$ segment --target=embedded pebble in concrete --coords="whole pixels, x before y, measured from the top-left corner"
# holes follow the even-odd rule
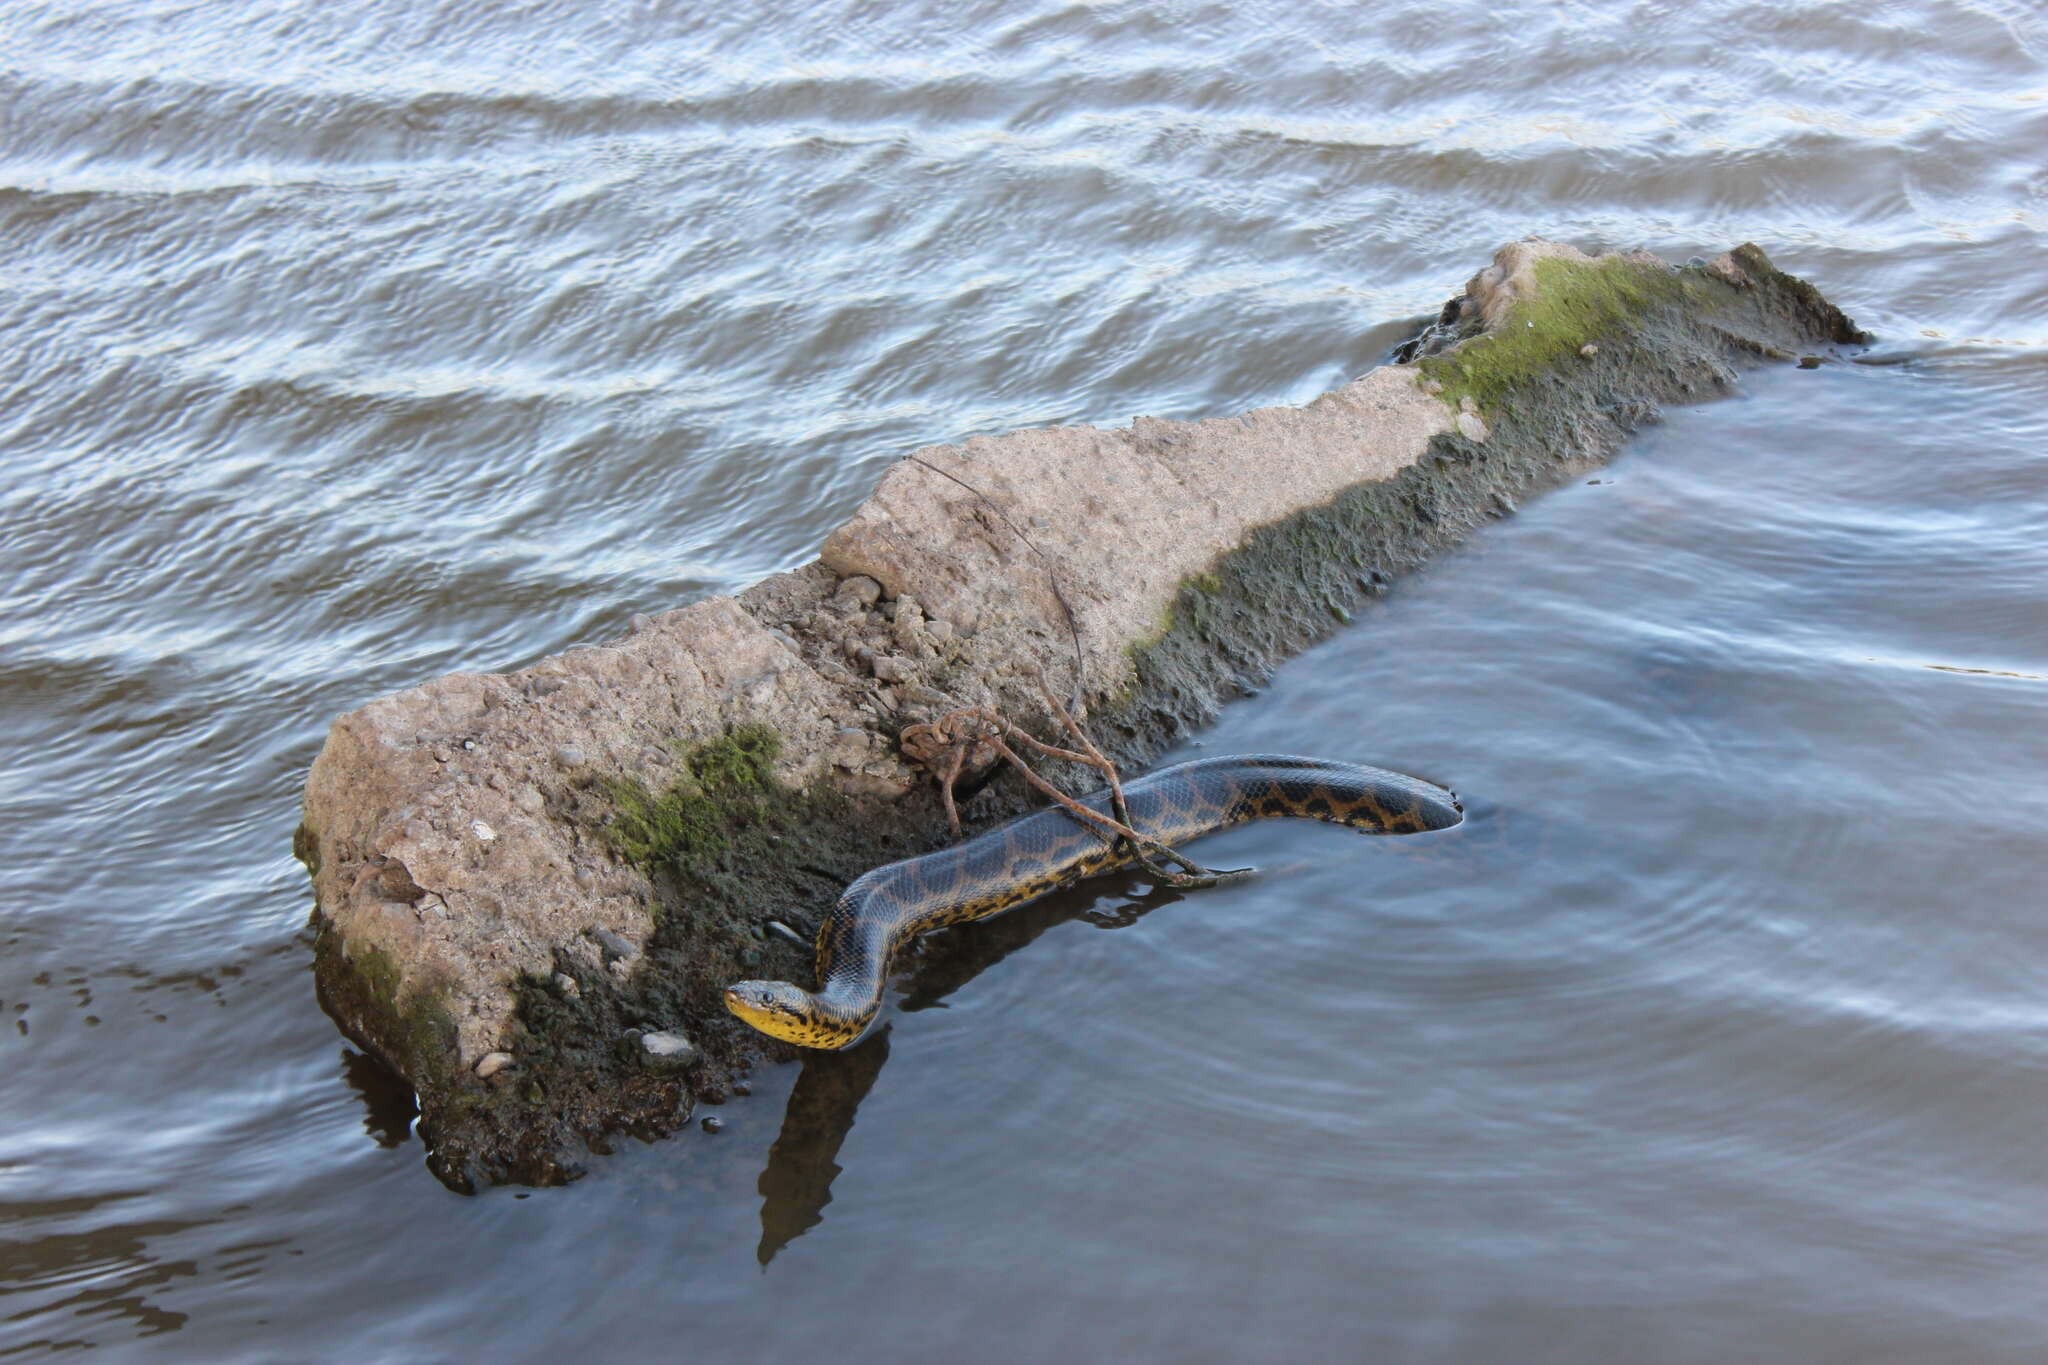
[[[600,927],[590,931],[590,936],[598,943],[604,954],[607,964],[637,955],[640,950],[638,946],[613,931]]]
[[[875,604],[882,594],[882,587],[874,578],[863,575],[852,575],[843,579],[835,595],[836,599],[863,607]]]
[[[683,1034],[671,1031],[656,1031],[641,1034],[639,1044],[645,1057],[653,1062],[666,1065],[685,1065],[697,1058],[698,1050],[694,1043]]]

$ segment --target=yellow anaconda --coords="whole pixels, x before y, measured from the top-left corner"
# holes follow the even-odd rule
[[[876,868],[852,882],[828,914],[816,940],[817,993],[776,981],[743,981],[725,990],[730,1012],[764,1033],[812,1048],[841,1049],[861,1039],[878,1015],[891,958],[902,945],[926,931],[989,917],[1086,877],[1134,865],[1133,859],[1075,816],[1055,807],[1026,815],[953,847]],[[1404,834],[1451,827],[1463,818],[1454,794],[1430,783],[1384,770],[1336,761],[1275,755],[1206,758],[1162,769],[1124,787],[1133,829],[1171,847],[1233,824],[1275,815],[1314,818],[1374,833]],[[1106,790],[1082,799],[1085,805],[1107,813],[1111,798]]]

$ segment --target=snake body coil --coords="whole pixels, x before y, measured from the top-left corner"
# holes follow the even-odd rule
[[[841,1049],[861,1039],[878,1015],[891,958],[902,945],[926,931],[989,917],[1084,878],[1135,865],[1128,852],[1056,806],[1029,814],[955,846],[874,869],[851,883],[825,919],[815,944],[819,990],[811,993],[785,982],[743,981],[726,989],[730,1012],[764,1033],[812,1048]],[[1160,770],[1124,787],[1133,829],[1171,847],[1228,826],[1273,815],[1314,818],[1374,833],[1411,833],[1454,826],[1463,818],[1453,794],[1421,780],[1367,766],[1271,754],[1200,759]],[[1081,799],[1091,809],[1107,812],[1112,804],[1106,790]]]

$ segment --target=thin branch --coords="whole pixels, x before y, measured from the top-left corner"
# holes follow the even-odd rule
[[[954,796],[954,786],[960,774],[965,756],[966,748],[965,744],[955,744],[951,749],[948,765],[941,784],[944,806],[954,838],[960,836],[962,828]]]
[[[1042,670],[1038,670],[1036,678],[1042,698],[1067,731],[1086,753],[1087,757],[1081,760],[1101,770],[1107,778],[1118,819],[1127,825],[1132,823],[1116,766],[1090,741],[1072,713],[1058,704],[1044,678]]]

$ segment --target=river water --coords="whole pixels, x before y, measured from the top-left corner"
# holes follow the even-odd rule
[[[2033,1362],[2048,1358],[2048,890],[2048,25],[2024,3],[993,4],[171,3],[12,0],[0,27],[0,1357],[91,1345],[146,1360],[632,1360]],[[760,1075],[717,1132],[625,1147],[572,1187],[454,1196],[425,1171],[405,1093],[347,1045],[313,1001],[306,877],[289,855],[301,781],[335,713],[447,670],[508,668],[805,559],[904,450],[1025,425],[1220,414],[1311,397],[1366,369],[1505,241],[1527,233],[1690,256],[1754,238],[1879,335],[1865,362],[1754,373],[1736,400],[1673,412],[1605,471],[1535,501],[1412,578],[1176,754],[1298,750],[1385,764],[1455,785],[1471,813],[1462,829],[1397,842],[1289,821],[1219,835],[1198,854],[1263,875],[1184,897],[1104,882],[939,944],[864,1050]]]

